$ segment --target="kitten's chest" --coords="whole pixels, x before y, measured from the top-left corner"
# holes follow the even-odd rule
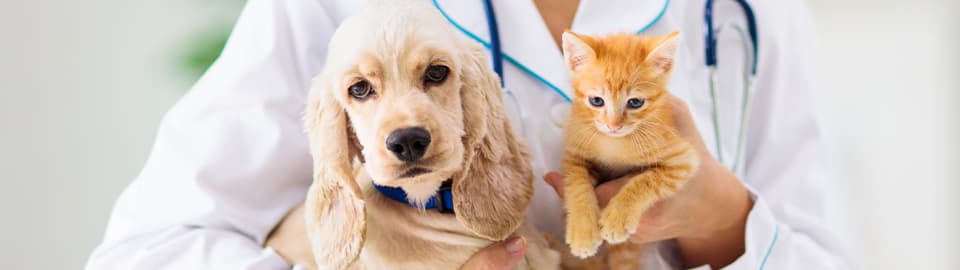
[[[636,164],[641,164],[655,162],[656,158],[660,143],[658,142],[637,140],[630,137],[614,137],[599,135],[595,139],[590,140],[580,152],[586,154],[585,156],[613,165],[622,163],[623,165]]]
[[[639,143],[628,138],[620,138],[602,137],[594,140],[579,151],[590,164],[594,172],[598,174],[598,178],[602,180],[608,180],[641,170],[646,167],[656,163],[656,156],[657,151],[655,145]]]

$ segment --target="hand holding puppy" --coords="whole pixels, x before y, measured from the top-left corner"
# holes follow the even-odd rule
[[[475,254],[463,265],[462,270],[507,270],[512,269],[523,259],[526,252],[526,242],[524,238],[518,236],[514,236],[502,241],[494,244],[482,249]]]
[[[270,247],[289,264],[302,266],[306,269],[315,269],[315,264],[310,245],[305,235],[303,216],[303,206],[301,205],[290,212],[267,238],[265,246]],[[463,265],[462,270],[504,270],[513,269],[526,254],[526,241],[522,237],[514,236],[482,249],[475,254]]]

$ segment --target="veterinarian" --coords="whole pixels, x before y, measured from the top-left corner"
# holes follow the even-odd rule
[[[743,164],[735,173],[717,159],[717,148],[731,149],[736,140],[717,140],[712,126],[738,126],[737,106],[720,106],[724,116],[714,122],[711,110],[710,79],[703,55],[704,2],[691,0],[536,0],[532,1],[494,0],[504,61],[505,102],[517,129],[530,147],[537,186],[527,219],[542,230],[562,236],[563,216],[561,178],[556,172],[560,167],[563,127],[572,90],[558,44],[564,28],[586,34],[625,32],[662,34],[677,30],[683,34],[670,86],[680,132],[701,151],[701,169],[685,188],[648,211],[631,241],[657,243],[640,262],[650,269],[673,268],[726,269],[847,269],[852,267],[825,226],[823,194],[831,185],[825,181],[813,78],[813,24],[800,0],[751,1],[758,25],[759,60],[745,136]],[[287,269],[311,259],[310,252],[293,231],[302,230],[304,216],[296,212],[311,182],[312,164],[301,122],[309,82],[321,69],[329,39],[339,22],[362,5],[362,0],[250,0],[220,58],[164,118],[152,152],[142,172],[117,200],[103,241],[92,254],[87,269]],[[430,1],[461,33],[480,42],[490,42],[490,31],[481,0]],[[463,269],[510,269],[526,251],[524,239],[512,238],[479,251]],[[717,57],[735,67],[720,71],[720,104],[734,104],[739,98],[743,53],[740,46],[720,46]],[[732,1],[717,1],[714,11],[716,21],[743,21],[743,15]],[[618,178],[596,188],[601,202],[606,202],[624,181]],[[729,138],[736,135],[736,128],[728,128],[722,136]],[[729,35],[720,37],[718,42],[740,42]]]

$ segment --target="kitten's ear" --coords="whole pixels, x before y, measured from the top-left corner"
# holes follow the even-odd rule
[[[594,50],[586,43],[582,40],[580,36],[570,31],[565,31],[562,36],[562,46],[563,54],[569,70],[574,72],[582,70],[583,67],[595,61],[596,57]]]
[[[678,40],[679,32],[673,32],[663,37],[659,38],[659,41],[646,57],[645,61],[650,64],[658,75],[662,75],[671,71],[675,55],[678,48],[679,42]]]

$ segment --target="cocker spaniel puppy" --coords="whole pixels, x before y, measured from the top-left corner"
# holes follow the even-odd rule
[[[525,221],[525,209],[532,196],[533,177],[525,148],[513,131],[502,107],[502,95],[497,76],[491,71],[484,48],[457,33],[434,8],[420,1],[376,1],[357,14],[345,20],[332,37],[324,69],[313,81],[305,121],[314,162],[314,179],[305,204],[306,228],[319,269],[457,269],[478,250],[513,234],[524,236],[529,250],[520,269],[558,269],[560,255],[549,248],[545,238]],[[405,194],[406,201],[387,194]],[[426,209],[431,203],[442,210]]]

